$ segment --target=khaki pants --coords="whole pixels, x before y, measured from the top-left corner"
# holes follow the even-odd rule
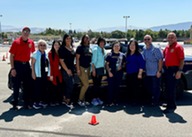
[[[84,101],[85,97],[85,94],[89,86],[89,80],[90,68],[84,68],[80,66],[80,71],[81,73],[79,77],[81,81],[81,84],[82,86],[80,91],[79,100]]]

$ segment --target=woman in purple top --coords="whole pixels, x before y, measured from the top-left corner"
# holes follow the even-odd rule
[[[142,74],[145,67],[145,62],[140,52],[139,53],[139,49],[138,42],[135,40],[131,40],[128,46],[128,49],[126,55],[126,63],[127,81],[127,85],[131,101],[133,104],[137,103],[137,102],[139,98],[139,87],[138,89],[140,82],[141,84]]]

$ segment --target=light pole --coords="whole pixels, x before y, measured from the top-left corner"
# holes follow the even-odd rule
[[[72,23],[69,23],[70,27],[69,25],[69,34],[72,34],[72,26],[71,28]]]
[[[192,42],[192,26],[191,24],[190,33],[190,39]]]
[[[2,37],[1,24],[1,20],[0,22],[0,45],[2,42]],[[1,18],[3,15],[0,15]]]
[[[127,39],[127,19],[131,17],[129,16],[123,16],[124,19],[125,17],[125,39]]]

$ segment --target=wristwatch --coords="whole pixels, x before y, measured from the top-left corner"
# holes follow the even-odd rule
[[[162,71],[157,71],[160,73],[162,73]]]

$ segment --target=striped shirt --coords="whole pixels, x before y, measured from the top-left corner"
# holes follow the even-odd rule
[[[146,75],[149,76],[155,76],[158,70],[158,66],[159,60],[163,60],[163,55],[160,49],[160,48],[155,47],[152,45],[150,45],[150,48],[148,48],[144,47],[143,51],[142,55],[143,54],[144,59],[146,63],[145,65]]]

